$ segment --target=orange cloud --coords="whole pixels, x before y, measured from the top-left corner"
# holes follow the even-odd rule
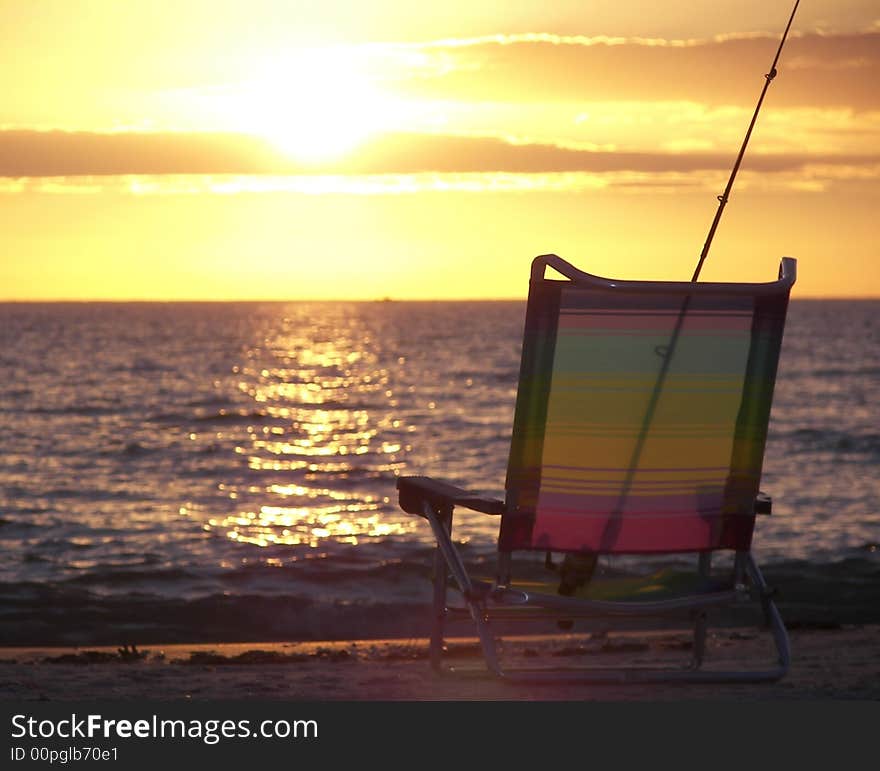
[[[426,54],[423,65],[398,85],[421,97],[479,101],[622,100],[692,100],[712,105],[753,103],[778,43],[778,38],[762,34],[720,37],[716,39],[687,41],[529,34],[442,41],[406,47]],[[876,109],[880,101],[876,85],[880,80],[880,30],[861,33],[794,35],[789,39],[779,65],[781,87],[774,88],[774,103],[785,106],[847,106],[856,109]]]
[[[499,172],[526,174],[569,172],[611,173],[625,171],[649,173],[681,173],[728,170],[732,161],[730,153],[684,152],[629,152],[582,149],[551,144],[513,142],[495,137],[395,133],[375,137],[344,160],[304,166],[294,161],[266,140],[242,134],[179,133],[0,131],[0,176],[10,178],[127,175],[165,175],[204,174],[222,175],[315,174],[399,174]],[[808,167],[876,169],[880,155],[796,152],[750,155],[744,168],[771,173],[800,171]]]
[[[0,132],[0,176],[11,177],[143,174],[210,173],[220,170],[230,173],[266,173],[276,168],[280,161],[278,153],[267,140],[244,135],[213,133],[114,132],[110,133],[53,131],[8,130]]]

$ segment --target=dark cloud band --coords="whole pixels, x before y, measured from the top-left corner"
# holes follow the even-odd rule
[[[522,173],[585,172],[599,173],[625,171],[655,173],[727,170],[731,162],[730,154],[706,153],[665,153],[597,151],[563,147],[550,144],[519,144],[492,137],[415,134],[386,134],[373,139],[342,160],[316,165],[299,165],[265,139],[241,134],[193,133],[106,133],[80,132],[0,131],[0,177],[31,177],[193,174],[381,174],[499,172]],[[746,159],[746,169],[768,172],[791,172],[810,165],[874,166],[880,162],[880,155],[754,154]]]

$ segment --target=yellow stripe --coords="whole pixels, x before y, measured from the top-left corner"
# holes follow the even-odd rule
[[[645,468],[677,468],[726,467],[730,462],[733,442],[732,436],[704,438],[665,438],[651,437],[645,441],[641,454],[639,465]],[[542,465],[612,468],[626,469],[631,460],[635,445],[635,437],[626,438],[604,437],[598,440],[586,442],[575,437],[555,435],[545,438]],[[574,471],[575,477],[586,472]]]
[[[646,393],[644,399],[633,400],[633,394],[609,391],[575,392],[561,392],[554,389],[548,404],[548,423],[560,425],[586,423],[630,423],[639,428],[645,415],[650,394]],[[666,424],[722,424],[727,421],[733,430],[742,395],[737,392],[670,394],[665,392],[658,401],[650,428],[660,427]]]

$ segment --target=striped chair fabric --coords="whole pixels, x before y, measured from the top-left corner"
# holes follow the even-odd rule
[[[692,284],[673,282],[605,284],[543,278],[544,265],[538,265],[530,286],[522,363],[507,478],[507,509],[498,543],[502,551],[521,549],[603,553],[640,553],[750,548],[769,415],[790,284]]]

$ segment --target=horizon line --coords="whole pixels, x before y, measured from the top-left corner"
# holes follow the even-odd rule
[[[0,297],[0,305],[27,304],[214,304],[279,304],[302,303],[356,303],[363,304],[461,302],[526,302],[527,296],[516,296],[484,297],[438,297],[431,298],[386,296],[371,298],[189,298],[6,298]],[[880,301],[880,293],[870,295],[809,295],[801,297],[792,296],[789,300],[794,302],[809,301]]]

